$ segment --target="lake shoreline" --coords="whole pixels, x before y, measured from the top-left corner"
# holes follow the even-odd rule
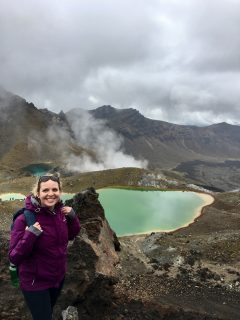
[[[163,229],[154,229],[147,232],[141,233],[127,234],[119,236],[117,237],[119,238],[139,236],[143,236],[144,237],[149,235],[153,233],[174,233],[180,230],[188,227],[194,223],[199,218],[204,214],[204,209],[215,202],[215,197],[212,195],[201,192],[189,191],[182,191],[185,192],[191,192],[195,193],[200,197],[203,199],[204,203],[198,207],[195,211],[196,214],[194,216],[191,221],[180,227],[175,229],[167,229],[169,230]]]
[[[204,214],[204,209],[208,206],[214,203],[215,201],[215,197],[212,195],[200,192],[193,192],[195,193],[203,199],[204,203],[197,208],[195,212],[196,212],[196,214],[190,222],[179,228],[172,231],[173,232],[175,232],[184,228],[186,228],[193,224],[199,218]]]

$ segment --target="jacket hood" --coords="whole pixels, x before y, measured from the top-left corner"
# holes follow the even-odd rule
[[[37,212],[41,210],[41,208],[45,208],[43,207],[41,207],[39,200],[31,194],[27,196],[25,200],[25,208],[29,210]],[[56,210],[62,207],[63,205],[62,201],[60,201],[55,205],[54,210]]]

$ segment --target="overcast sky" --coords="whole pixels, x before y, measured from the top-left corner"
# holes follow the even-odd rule
[[[134,107],[147,117],[177,123],[203,125],[224,121],[240,125],[240,0],[234,0],[78,0],[0,0],[0,85],[7,90],[17,94],[41,108],[45,107],[56,112],[73,108],[91,109],[106,104],[121,108]]]

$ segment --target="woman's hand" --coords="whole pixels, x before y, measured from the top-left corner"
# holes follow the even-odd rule
[[[40,222],[35,222],[33,225],[34,227],[41,231],[43,231],[40,224],[38,223]]]
[[[72,211],[72,207],[66,206],[64,206],[64,208],[63,206],[61,210],[63,214],[67,215]]]

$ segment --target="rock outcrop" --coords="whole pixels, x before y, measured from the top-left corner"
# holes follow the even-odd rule
[[[93,187],[75,195],[73,199],[66,201],[66,204],[72,206],[79,217],[82,228],[80,234],[69,247],[68,270],[65,287],[60,302],[63,306],[74,305],[81,303],[81,307],[94,319],[95,313],[99,312],[99,308],[103,308],[111,303],[111,297],[113,293],[112,286],[117,280],[117,275],[115,267],[119,260],[117,253],[120,249],[120,244],[115,233],[110,227],[105,217],[104,210],[98,199],[98,195]]]

